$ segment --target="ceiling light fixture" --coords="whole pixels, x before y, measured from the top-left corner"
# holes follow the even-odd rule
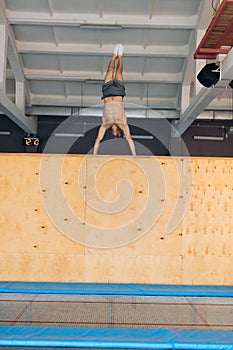
[[[147,140],[152,140],[155,138],[151,135],[131,135],[132,139],[136,139]],[[125,139],[125,136],[124,137]]]
[[[118,30],[122,29],[122,26],[121,25],[103,24],[80,24],[79,28],[82,29],[100,30]]]
[[[11,132],[9,131],[0,131],[0,136],[7,136],[11,135]]]
[[[223,141],[224,139],[224,137],[222,136],[204,136],[198,135],[196,136],[197,135],[193,136],[193,139],[196,140],[202,140],[217,141]]]
[[[76,138],[80,137],[84,137],[85,135],[82,133],[55,133],[55,137],[78,137]]]

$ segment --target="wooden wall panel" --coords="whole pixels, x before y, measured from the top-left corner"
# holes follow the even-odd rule
[[[200,284],[233,285],[233,237],[232,233],[233,221],[233,160],[229,158],[195,158],[104,156],[17,154],[1,154],[0,171],[0,244],[0,280],[25,281],[39,281],[133,283]]]

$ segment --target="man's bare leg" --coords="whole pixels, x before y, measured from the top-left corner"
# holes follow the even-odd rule
[[[108,66],[104,81],[105,83],[110,81],[113,80],[114,80],[115,63],[115,61],[118,55],[118,45],[116,45],[114,49],[114,51],[110,61],[108,65]]]
[[[119,80],[123,82],[123,62],[122,58],[123,52],[123,46],[120,44],[118,44],[118,61],[116,69],[115,78],[117,80]]]
[[[115,79],[123,82],[123,62],[122,58],[123,52],[123,46],[120,44],[118,44],[118,62],[116,70]],[[131,136],[130,130],[128,124],[117,124],[117,125],[124,133],[126,139],[129,145],[131,152],[133,156],[136,156],[136,152],[134,143]],[[119,97],[115,97],[115,101],[117,101],[117,98]]]

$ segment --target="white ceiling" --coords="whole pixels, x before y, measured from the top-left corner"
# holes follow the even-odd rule
[[[6,89],[7,96],[15,102],[15,84],[13,78],[18,74],[24,85],[27,111],[32,115],[48,113],[56,115],[60,113],[70,113],[71,108],[91,106],[100,104],[102,81],[115,44],[121,42],[124,46],[124,76],[127,94],[124,101],[134,107],[141,105],[161,111],[161,114],[172,118],[182,118],[183,110],[190,105],[195,97],[196,68],[203,66],[205,62],[196,62],[192,57],[197,45],[209,24],[214,12],[212,5],[219,1],[205,0],[16,0],[0,0],[0,23],[7,28],[9,38]],[[223,90],[219,96],[206,104],[202,102],[202,108],[228,109],[230,92]],[[25,126],[25,120],[19,111],[14,112],[9,104],[4,99],[1,110],[13,113]],[[85,28],[87,24],[94,25],[92,29]],[[109,26],[120,26],[114,29]]]

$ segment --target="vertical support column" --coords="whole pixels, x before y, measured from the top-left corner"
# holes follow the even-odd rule
[[[205,65],[206,64],[206,60],[204,59],[199,59],[195,60],[195,76],[194,87],[194,91],[195,97],[198,94],[203,87],[199,82],[197,79],[197,76],[198,74]],[[197,45],[196,45],[198,48],[199,43],[202,39],[206,31],[204,30],[198,30],[197,33]]]
[[[193,88],[193,79],[195,72],[195,64],[193,56],[194,46],[190,45],[189,51],[186,59],[186,63],[184,65],[185,74],[184,74],[183,78],[181,94],[181,114],[183,114],[190,104],[191,96],[191,88]],[[195,42],[196,34],[194,30],[190,38],[190,43]]]
[[[16,81],[16,96],[15,103],[18,108],[25,114],[25,82],[23,81]]]
[[[190,91],[191,85],[184,85],[182,86],[181,99],[181,113],[183,113],[189,105],[190,103]]]
[[[8,37],[5,24],[0,24],[0,67],[0,91],[3,93],[7,92],[6,91],[6,77],[7,59],[7,51],[8,41]]]
[[[12,71],[15,81],[15,104],[24,114],[25,110],[25,101],[26,95],[25,97],[26,92],[26,88],[25,81],[23,73],[17,54],[17,52],[12,45],[12,44],[9,39],[8,48],[8,53],[7,51],[8,56],[8,59],[11,66]]]

